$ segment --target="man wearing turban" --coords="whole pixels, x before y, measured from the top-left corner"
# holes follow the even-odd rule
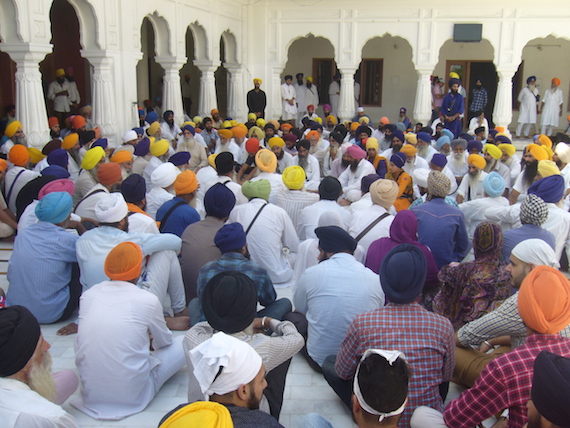
[[[284,82],[281,86],[281,95],[283,106],[282,116],[282,120],[289,123],[294,126],[298,110],[297,107],[297,96],[296,92],[295,87],[292,83],[292,75],[288,75],[284,77]]]
[[[7,155],[13,146],[18,144],[23,146],[28,147],[27,137],[23,131],[23,128],[21,122],[14,120],[8,123],[4,131],[4,134],[7,139],[5,141],[0,147],[0,153]]]
[[[162,137],[169,141],[175,148],[177,140],[181,133],[181,129],[174,121],[174,113],[171,109],[164,112],[163,117],[164,121],[161,125],[161,133]]]
[[[536,127],[538,103],[540,98],[539,96],[539,92],[535,85],[536,83],[536,76],[531,76],[527,78],[527,86],[520,91],[517,99],[520,103],[519,110],[518,123],[516,131],[516,137],[521,137],[528,138],[531,125]]]
[[[156,214],[156,219],[160,224],[160,233],[172,233],[181,237],[187,226],[193,223],[200,221],[200,216],[195,208],[197,191],[199,184],[195,173],[190,170],[186,170],[177,175],[173,185],[173,189],[177,196],[165,202],[160,207]]]
[[[146,194],[146,211],[152,218],[156,219],[156,215],[159,208],[166,202],[174,198],[174,184],[177,177],[181,172],[176,166],[169,162],[165,162],[153,171],[151,178],[152,184],[152,190]]]
[[[82,381],[81,395],[70,403],[94,419],[119,420],[144,410],[167,380],[185,365],[181,335],[173,339],[164,317],[162,304],[157,296],[137,286],[143,267],[144,252],[137,243],[127,240],[113,245],[102,266],[106,279],[82,293],[79,314],[80,329],[76,341],[76,365]]]
[[[18,144],[12,147],[8,155],[8,160],[12,166],[8,170],[5,175],[5,202],[13,213],[17,213],[16,204],[16,199],[21,190],[26,184],[40,175],[40,173],[29,169],[30,156],[26,147],[22,145]]]
[[[170,157],[174,152],[169,143],[166,139],[155,139],[153,142],[151,138],[151,142],[149,148],[151,156],[148,163],[145,167],[142,175],[145,179],[147,187],[147,193],[151,191],[152,187],[152,175],[156,168],[167,162]]]
[[[521,171],[521,164],[520,157],[516,153],[516,147],[511,143],[503,142],[498,143],[498,147],[502,152],[501,162],[509,168],[511,179],[511,185],[514,185]]]
[[[488,173],[497,172],[503,178],[505,186],[505,193],[503,196],[508,196],[509,191],[511,187],[511,172],[509,168],[501,161],[503,154],[502,150],[496,145],[491,143],[485,145],[483,151],[484,155],[483,156],[486,162],[486,164],[483,170]]]
[[[122,170],[118,163],[110,162],[99,166],[97,176],[98,183],[78,202],[73,212],[83,218],[90,219],[96,219],[96,211],[95,207],[100,199],[107,194],[120,191],[120,186],[122,182]]]
[[[350,145],[341,158],[346,162],[348,167],[344,170],[338,178],[343,188],[343,198],[347,199],[350,202],[354,202],[360,199],[361,195],[360,189],[362,178],[368,175],[376,173],[374,165],[366,159],[366,151],[361,148],[357,145]]]
[[[241,164],[240,159],[241,161],[242,155],[241,150],[239,146],[234,142],[233,137],[233,133],[231,129],[219,129],[218,132],[219,139],[214,150],[214,154],[218,154],[224,152],[228,152],[232,153],[236,162]]]
[[[541,134],[548,136],[552,136],[554,129],[558,128],[559,124],[559,120],[562,115],[564,98],[563,97],[563,93],[559,86],[561,82],[558,78],[552,78],[551,87],[546,89],[539,111],[542,115],[541,122]]]
[[[61,126],[63,126],[65,120],[69,115],[72,103],[71,97],[72,93],[71,83],[66,80],[64,69],[57,69],[55,72],[55,81],[51,82],[48,87],[47,96],[48,99],[53,102],[53,107],[55,115],[58,119]]]
[[[538,171],[538,162],[542,160],[547,160],[549,156],[547,152],[540,146],[536,144],[529,144],[525,149],[523,153],[522,171],[521,171],[512,187],[512,191],[509,195],[509,200],[511,205],[515,204],[522,195],[523,199],[527,191],[533,184],[535,182]]]
[[[464,112],[464,97],[458,92],[461,81],[455,78],[451,78],[449,84],[450,92],[444,96],[442,106],[440,113],[440,117],[446,128],[451,130],[456,138],[460,135],[462,128],[462,123],[461,119]]]
[[[191,170],[196,173],[202,168],[208,165],[206,150],[202,144],[198,143],[195,138],[196,132],[194,127],[190,125],[185,125],[182,129],[182,138],[179,139],[177,146],[177,152],[186,151],[190,153],[189,165]]]
[[[487,174],[484,170],[486,163],[485,158],[477,154],[470,154],[467,159],[468,167],[468,174],[462,181],[458,188],[456,200],[457,200],[458,204],[469,201],[482,198],[484,197],[484,189],[483,182]]]
[[[262,83],[262,79],[256,78],[253,80],[254,88],[247,93],[247,104],[249,113],[254,113],[257,118],[265,118],[265,109],[267,104],[266,95],[264,91],[260,89]]]

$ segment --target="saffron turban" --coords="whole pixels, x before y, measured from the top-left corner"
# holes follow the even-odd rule
[[[229,129],[221,129],[219,130],[218,131],[218,135],[223,138],[227,140],[231,139],[233,135],[232,131]]]
[[[136,144],[134,154],[137,156],[145,156],[149,153],[150,147],[150,142],[149,138],[145,137],[144,137]]]
[[[390,161],[392,163],[397,167],[402,169],[406,161],[406,156],[404,153],[398,152],[391,156]]]
[[[105,260],[104,267],[104,272],[111,280],[118,281],[130,281],[138,279],[140,275],[142,267],[143,255],[141,248],[135,243],[127,241],[119,244],[110,251]]]
[[[377,152],[379,148],[379,143],[377,139],[372,137],[365,139],[365,144],[366,150],[371,149],[371,148],[376,150]]]
[[[90,170],[94,168],[105,156],[105,151],[100,146],[89,149],[85,154],[81,166],[84,170]]]
[[[77,133],[70,133],[65,137],[61,143],[61,148],[66,149],[64,150],[69,150],[75,146],[76,146],[79,140],[79,134]]]
[[[134,130],[130,130],[128,131],[127,131],[123,134],[122,139],[123,143],[126,143],[137,139],[138,137],[138,135],[136,131]]]
[[[305,172],[303,168],[299,166],[289,166],[283,171],[282,178],[283,182],[288,189],[294,190],[298,190],[302,189],[305,182],[306,176]]]
[[[388,211],[395,201],[398,195],[398,186],[396,182],[392,180],[386,179],[380,179],[371,184],[369,191],[373,203],[377,205],[381,206]]]
[[[146,131],[148,136],[155,136],[158,131],[159,130],[161,125],[160,124],[158,121],[155,121],[148,127]]]
[[[467,141],[464,139],[452,139],[450,143],[450,146],[452,150],[457,146],[459,146],[463,148],[465,151],[467,148]]]
[[[560,171],[556,164],[553,161],[549,160],[543,160],[539,162],[538,163],[538,173],[542,178],[548,177],[552,175],[559,175]]]
[[[294,127],[291,124],[287,123],[283,123],[280,127],[280,128],[282,131],[286,130],[290,130]]]
[[[258,139],[254,138],[249,138],[246,142],[246,143],[245,147],[247,152],[251,155],[255,154],[259,149],[260,148],[259,141]]]
[[[483,147],[482,143],[480,141],[474,140],[472,140],[467,143],[467,151],[470,152],[471,152],[471,150],[477,149],[478,153],[479,153],[482,151]]]
[[[548,155],[547,151],[542,147],[536,144],[529,144],[526,148],[526,153],[530,152],[533,157],[538,161],[545,160],[547,160],[549,156]]]
[[[389,118],[385,117],[381,117],[379,121],[379,122],[381,125],[385,125],[390,124],[390,122]]]
[[[169,162],[178,167],[184,165],[188,163],[191,157],[190,153],[187,151],[180,151],[171,156],[168,161]]]
[[[42,150],[42,153],[47,156],[48,155],[54,150],[61,148],[62,148],[62,141],[58,139],[53,139],[44,146]]]
[[[361,125],[357,122],[352,122],[350,126],[350,130],[353,131],[357,131],[357,130],[360,126]]]
[[[442,135],[441,137],[437,139],[436,144],[436,148],[439,150],[443,149],[442,148],[445,144],[449,144],[451,148],[451,141],[449,137],[445,135]]]
[[[235,194],[222,183],[216,183],[207,191],[204,197],[204,206],[207,216],[212,216],[221,219],[228,217],[236,202]]]
[[[570,147],[567,143],[559,142],[556,146],[554,151],[557,155],[561,162],[565,163],[566,164],[570,163]]]
[[[0,377],[6,377],[11,376],[20,371],[24,368],[32,357],[37,346],[41,333],[39,324],[37,320],[29,310],[23,306],[16,305],[0,309]]]
[[[67,169],[64,168],[58,165],[50,165],[42,170],[41,172],[42,176],[53,176],[59,179],[64,178],[69,178],[70,174]]]
[[[81,115],[75,115],[72,121],[73,129],[75,129],[76,130],[86,126],[86,122],[85,118]]]
[[[210,338],[190,351],[190,357],[194,370],[194,374],[200,385],[202,393],[209,395],[223,395],[235,391],[242,385],[250,383],[258,374],[262,365],[262,360],[258,353],[247,343],[219,331]],[[235,297],[241,297],[237,292]],[[246,278],[250,280],[247,276],[240,274]],[[217,328],[210,323],[215,330]],[[227,273],[223,272],[217,276]],[[223,368],[220,373],[220,366]]]
[[[217,109],[212,109],[211,112],[211,116],[212,116],[219,113],[219,110]]]
[[[439,197],[443,198],[449,194],[451,184],[450,180],[446,175],[439,171],[435,171],[431,170],[429,174],[427,179],[427,183],[428,193],[430,197]]]
[[[388,300],[393,303],[400,304],[406,304],[412,302],[419,296],[422,291],[426,276],[427,270],[427,263],[423,253],[416,245],[405,243],[407,244],[401,244],[391,249],[386,255],[380,267],[380,276],[382,287]]]
[[[98,221],[102,223],[117,223],[124,219],[128,214],[128,206],[121,193],[110,193],[102,196],[96,204],[95,209],[95,214]]]
[[[329,122],[330,121],[335,127],[338,123],[338,121],[336,117],[332,115],[328,115],[326,118],[327,122]]]
[[[35,209],[35,214],[39,221],[57,224],[64,222],[69,216],[72,210],[73,201],[71,195],[65,191],[63,192],[53,192],[48,194],[41,199]]]
[[[120,164],[121,163],[131,161],[133,160],[132,154],[130,151],[126,150],[121,150],[117,152],[111,157],[110,161],[116,163]]]
[[[319,137],[319,133],[316,131],[311,131],[307,134],[306,139],[310,140],[312,138],[316,138],[318,141]]]
[[[431,136],[426,132],[422,132],[424,131],[417,133],[417,138],[419,142],[420,140],[428,144],[431,144]]]
[[[502,195],[505,189],[505,182],[502,176],[495,171],[493,171],[486,175],[483,181],[483,186],[486,193],[491,197],[498,197]]]
[[[535,194],[547,203],[556,203],[560,201],[564,195],[565,188],[564,179],[561,175],[553,175],[538,180],[528,189],[527,194]]]
[[[126,202],[131,203],[135,203],[141,201],[145,198],[146,194],[146,181],[141,175],[137,174],[130,174],[121,184],[121,192],[123,195]]]
[[[366,157],[366,153],[363,149],[358,146],[354,144],[349,147],[348,146],[347,152],[351,157],[355,159],[360,160]]]
[[[243,183],[242,187],[242,191],[243,195],[249,199],[260,198],[268,201],[271,190],[271,186],[270,182],[266,179],[259,179],[261,180],[252,181],[250,180]]]
[[[435,153],[432,157],[431,161],[430,162],[436,166],[442,168],[446,167],[447,161],[447,157],[443,154],[439,153]]]
[[[22,128],[22,126],[21,122],[14,120],[13,121],[9,123],[6,127],[4,132],[5,134],[8,138],[12,138],[15,133],[20,129]]]
[[[150,145],[150,151],[152,155],[158,157],[163,155],[167,153],[170,147],[170,145],[166,139],[162,139],[158,141],[157,141]]]
[[[554,250],[542,239],[534,238],[522,241],[513,248],[511,254],[523,262],[533,264],[537,266],[543,265],[558,268],[559,266]]]
[[[122,179],[122,171],[120,165],[114,162],[110,162],[104,164],[99,168],[97,173],[98,181],[102,184],[106,186],[112,185],[116,183]]]
[[[178,175],[181,173],[179,169],[170,162],[166,162],[157,167],[151,174],[151,181],[154,187],[166,188],[172,185],[175,181]]]
[[[541,144],[539,145],[545,146],[551,149],[553,144],[551,139],[547,136],[543,134],[540,134],[538,137],[537,141]]]
[[[406,134],[405,133],[405,138],[407,144],[408,142],[408,145],[416,146],[417,144],[417,138],[416,134],[410,132]]]
[[[477,154],[472,154],[468,156],[468,165],[473,165],[479,169],[482,170],[486,166],[486,162],[484,158],[481,156]]]
[[[556,78],[553,78],[551,82],[556,86],[560,86],[561,82],[560,79],[559,79],[555,77]]]
[[[160,428],[202,427],[207,428],[233,428],[234,426],[228,408],[221,404],[214,402],[198,401],[183,407],[168,416],[165,420],[161,421]]]
[[[49,182],[43,186],[40,190],[38,194],[38,200],[40,200],[45,196],[50,193],[59,192],[66,192],[73,196],[75,188],[74,182],[68,179],[56,179],[56,180]]]
[[[0,171],[5,172],[8,168],[8,162],[7,164],[6,160],[0,158]]]
[[[516,148],[514,145],[505,143],[503,143],[498,145],[498,148],[503,152],[509,157],[512,157],[516,152]]]
[[[566,327],[570,322],[570,283],[563,273],[552,267],[542,265],[536,267],[526,276],[521,285],[518,296],[518,308],[520,316],[526,325],[538,333],[547,334],[556,334]]]
[[[214,239],[214,243],[219,250],[224,254],[230,251],[241,249],[246,245],[246,235],[242,225],[236,222],[224,225],[216,234]]]
[[[239,138],[240,139],[244,138],[247,133],[248,129],[244,126],[236,126],[231,129],[231,131],[232,133],[235,138]]]
[[[322,227],[317,227],[314,232],[319,240],[319,247],[324,251],[329,253],[348,252],[353,253],[357,246],[356,240],[344,229],[338,226],[326,226]]]
[[[493,159],[498,160],[502,157],[502,152],[500,148],[493,144],[489,143],[487,144],[486,144],[484,149],[484,153],[488,153]]]
[[[177,195],[182,195],[189,194],[193,192],[198,189],[198,181],[194,172],[190,170],[185,170],[179,174],[176,178],[174,182],[174,189]]]
[[[215,160],[218,155],[219,154],[210,154],[207,159],[210,166],[215,169]]]
[[[544,201],[538,196],[534,194],[528,194],[526,198],[522,202],[520,208],[520,212],[519,217],[522,224],[532,224],[538,226],[540,226],[547,221],[549,210],[548,212],[548,207]]]
[[[277,165],[277,159],[275,154],[271,150],[265,149],[260,149],[255,156],[255,162],[259,169],[264,172],[273,173],[275,172]]]
[[[271,148],[274,146],[278,146],[282,148],[284,147],[285,143],[283,139],[277,136],[270,138],[268,142],[269,147]]]
[[[15,144],[10,150],[8,156],[9,161],[16,166],[25,166],[29,162],[30,158],[29,152],[26,147],[20,144]]]

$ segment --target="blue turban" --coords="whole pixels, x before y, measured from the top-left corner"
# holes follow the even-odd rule
[[[158,120],[158,115],[155,111],[151,111],[146,115],[146,119],[147,123],[151,124]]]
[[[391,139],[393,139],[394,137],[398,138],[403,144],[406,141],[404,136],[403,132],[397,130],[393,132],[392,133]],[[368,126],[367,128],[369,129]]]
[[[141,175],[137,174],[130,174],[121,184],[120,190],[124,198],[127,203],[134,203],[142,201],[146,195],[146,181]]]
[[[215,235],[214,242],[221,252],[223,254],[233,250],[237,250],[243,248],[246,244],[246,234],[241,224],[236,222],[224,225]]]
[[[431,135],[430,135],[426,132],[421,131],[423,132],[418,132],[417,137],[417,139],[427,143],[427,144],[431,144]]]
[[[565,185],[563,176],[558,174],[543,178],[537,181],[528,189],[527,193],[537,195],[547,203],[557,203],[562,199],[565,189]]]
[[[507,136],[503,135],[500,135],[495,138],[494,136],[495,142],[497,145],[503,143],[508,144],[512,144],[512,142]]]
[[[168,161],[175,165],[176,166],[180,166],[185,164],[188,163],[191,157],[190,153],[186,151],[180,151],[171,156]]]
[[[68,178],[70,177],[70,174],[68,170],[58,165],[50,165],[42,170],[41,173],[44,176],[53,176],[57,178],[57,179]]]
[[[531,80],[536,80],[536,76],[529,76],[526,81],[527,85],[529,84]]]
[[[44,196],[39,202],[35,209],[35,214],[39,221],[47,222],[55,224],[61,223],[67,219],[72,210],[73,201],[71,195],[66,192],[53,192]]]
[[[137,134],[138,135],[143,135],[144,133],[144,129],[141,127],[136,127],[131,129],[134,130]]]
[[[163,114],[163,118],[166,122],[166,120],[169,115],[173,115],[174,117],[174,112],[171,110],[166,110]]]
[[[415,245],[406,243],[397,246],[391,249],[386,255],[380,267],[380,276],[382,287],[388,300],[393,303],[400,304],[405,304],[413,302],[421,293],[424,285],[427,271],[427,266],[426,259],[422,251]]]
[[[398,153],[394,153],[391,157],[390,160],[393,164],[399,168],[403,168],[404,165],[406,161],[406,156],[405,154],[401,152],[396,152]]]
[[[322,125],[317,122],[313,121],[311,121],[310,125],[310,129],[312,130],[316,130],[323,129]]]
[[[498,133],[499,132],[495,129],[490,129],[488,133],[494,138],[495,138],[495,137]]]
[[[483,186],[486,193],[491,197],[497,197],[501,196],[504,192],[505,188],[505,182],[503,178],[500,174],[495,171],[493,171],[486,175],[483,181]]]
[[[204,199],[204,205],[207,216],[213,216],[221,219],[228,217],[236,202],[235,194],[222,183],[215,183],[206,193]]]
[[[144,137],[135,145],[134,154],[137,156],[145,156],[149,153],[150,147],[150,142],[149,138],[145,137]]]
[[[437,166],[441,168],[445,167],[447,163],[447,158],[444,154],[438,153],[437,153],[432,156],[432,158],[430,162]]]
[[[453,78],[449,79],[448,85],[450,88],[455,84],[461,85],[461,80],[456,78]]]
[[[319,248],[328,253],[348,252],[353,253],[357,247],[357,243],[355,239],[349,235],[349,233],[340,227],[336,226],[327,226],[323,227],[319,227],[314,230],[319,240]]]
[[[195,128],[193,126],[189,125],[185,125],[182,129],[183,131],[186,130],[190,132],[194,137],[195,134]]]
[[[473,149],[478,149],[479,154],[481,152],[482,152],[483,147],[481,142],[476,140],[472,140],[468,142],[467,147],[467,151],[469,152]]]
[[[364,176],[361,180],[361,192],[364,193],[368,193],[371,185],[373,183],[382,178],[377,174],[371,174]]]
[[[442,130],[442,134],[445,135],[450,138],[450,140],[454,139],[455,137],[453,133],[449,129],[445,128]]]
[[[442,150],[440,149],[446,144],[451,144],[451,139],[446,135],[442,135],[436,142],[436,146],[438,150]]]
[[[57,165],[67,169],[68,163],[68,154],[66,150],[61,148],[59,149],[53,150],[53,151],[49,153],[47,157],[47,161],[49,165]]]
[[[103,148],[104,150],[107,149],[108,145],[108,140],[105,138],[101,138],[97,140],[92,144],[91,148],[99,146]]]
[[[396,125],[397,130],[402,131],[400,132],[405,132],[406,130],[406,125],[402,122],[397,122]]]

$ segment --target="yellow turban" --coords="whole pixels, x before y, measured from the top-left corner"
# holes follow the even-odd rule
[[[270,139],[269,138],[268,145],[271,149],[274,146],[278,146],[282,148],[283,148],[285,144],[283,139],[280,137],[275,136]]]
[[[176,195],[180,195],[189,194],[193,192],[198,189],[199,184],[196,175],[193,171],[189,170],[185,170],[176,177],[174,184],[174,188]]]
[[[159,428],[182,428],[191,427],[214,428],[233,428],[234,426],[229,410],[224,405],[214,402],[198,401],[181,408],[169,416]]]
[[[550,160],[543,160],[538,162],[538,173],[542,178],[548,177],[554,175],[560,175],[560,171],[555,162],[554,162]]]
[[[258,83],[260,86],[262,83],[262,79],[258,78],[254,78],[253,81],[254,85]]]
[[[29,150],[28,151],[30,158],[31,163],[36,164],[38,163],[46,157],[41,151],[36,148],[32,147],[31,147],[27,149]]]
[[[494,144],[489,143],[485,145],[484,149],[484,153],[488,153],[493,159],[497,160],[501,158],[502,156],[502,150]]]
[[[258,168],[262,171],[271,173],[275,172],[277,165],[277,159],[275,154],[271,150],[265,149],[260,149],[256,154],[255,158],[255,162]]]
[[[263,199],[268,200],[271,190],[271,186],[270,182],[266,179],[262,179],[254,181],[249,180],[243,183],[242,187],[242,191],[243,195],[249,199],[255,198],[259,198]]]
[[[406,134],[405,135],[405,139],[408,144],[415,146],[417,145],[417,135],[410,132]]]
[[[566,327],[570,322],[570,282],[559,270],[549,266],[542,265],[534,268],[524,279],[520,288],[518,296],[518,311],[525,324],[533,330],[543,334],[556,334]]]
[[[65,73],[64,69],[60,69],[62,68],[55,70],[55,77],[57,78],[61,76],[65,75]]]
[[[415,147],[411,144],[404,144],[400,150],[403,153],[407,156],[412,156],[416,155],[418,151],[416,147]]]
[[[468,156],[468,165],[472,164],[481,170],[486,166],[486,162],[484,158],[481,156],[477,154],[472,154]]]
[[[331,122],[333,125],[337,125],[338,123],[338,121],[336,117],[332,115],[330,115],[326,117],[326,120]]]
[[[449,77],[452,78],[460,79],[459,75],[455,72],[450,72]]]
[[[228,129],[226,128],[231,128],[232,126],[231,121],[227,120],[226,120],[224,121],[223,122],[222,127]]]
[[[254,119],[252,120],[256,120],[257,119],[257,115],[254,113],[249,113],[248,116],[248,121]]]
[[[266,121],[262,118],[258,118],[256,121],[256,125],[261,128],[265,127],[266,123]]]
[[[263,130],[257,126],[252,126],[254,127],[251,127],[248,133],[248,138],[250,138],[254,137],[261,141],[262,140],[265,138],[265,134]]]
[[[228,140],[232,138],[233,134],[231,130],[227,129],[222,129],[218,130],[218,135]]]
[[[189,125],[193,127],[197,126],[196,125],[195,122],[191,121],[186,121],[179,127],[183,129],[185,127],[183,126]]]
[[[541,144],[539,145],[545,146],[551,149],[553,144],[551,139],[547,136],[543,134],[540,134],[537,140]]]
[[[72,148],[77,144],[79,140],[79,136],[78,133],[70,133],[63,139],[62,144],[62,148],[66,150],[70,150]]]
[[[230,123],[232,127],[234,127],[238,126],[238,122],[237,121],[232,119],[231,121],[230,119]]]
[[[198,116],[194,116],[196,117],[193,117],[193,122],[197,124],[203,123],[202,122],[202,117]]]
[[[147,130],[147,134],[150,136],[154,136],[160,128],[161,124],[157,121],[155,121],[149,126]]]
[[[213,155],[209,155],[207,159],[210,166],[215,169],[215,160],[218,154],[211,154]]]
[[[504,143],[498,145],[498,148],[504,152],[510,157],[512,157],[516,152],[516,148],[515,146],[511,144]]]
[[[118,164],[125,162],[132,161],[133,159],[132,153],[128,150],[120,150],[115,153],[110,159],[111,162],[120,163]]]
[[[377,139],[373,137],[371,137],[366,139],[366,145],[365,143],[366,150],[372,148],[378,151],[379,147],[379,143]]]
[[[313,120],[316,122],[317,122],[317,123],[322,125],[322,118],[318,117],[317,117]]]
[[[170,145],[166,139],[162,139],[150,145],[150,151],[152,155],[157,157],[163,155],[168,152]]]
[[[369,118],[364,116],[359,119],[359,123],[361,124],[365,124],[368,125],[370,121],[370,119]]]
[[[359,122],[352,122],[350,125],[350,130],[352,131],[356,131],[360,125]]]
[[[139,278],[142,267],[143,254],[141,248],[135,243],[126,241],[117,245],[110,251],[105,260],[104,267],[104,272],[111,280],[122,281],[130,281]]]
[[[532,155],[537,161],[546,160],[548,159],[548,154],[546,150],[543,147],[536,144],[530,144],[526,147],[526,151],[531,153]]]
[[[308,82],[312,82],[311,83],[313,82],[313,78],[310,76],[306,78],[307,83]]]
[[[298,190],[302,189],[306,178],[305,172],[303,168],[299,166],[289,166],[283,171],[282,178],[283,182],[287,187],[289,189],[294,190]]]
[[[94,168],[101,160],[101,159],[105,157],[105,152],[103,148],[99,146],[97,146],[90,149],[86,152],[82,162],[81,167],[86,170],[90,170]]]
[[[5,134],[8,138],[12,138],[19,128],[23,128],[21,122],[14,120],[8,124],[5,129]]]

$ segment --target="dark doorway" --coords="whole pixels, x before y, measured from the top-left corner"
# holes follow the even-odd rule
[[[312,74],[314,82],[318,89],[319,99],[320,105],[330,104],[329,93],[329,87],[337,70],[335,61],[331,58],[313,58],[312,70],[313,70]]]
[[[491,62],[470,62],[470,79],[468,88],[470,88],[468,98],[469,99],[473,89],[474,90],[477,79],[481,79],[483,86],[487,91],[488,97],[488,103],[484,110],[487,119],[491,128],[494,128],[494,124],[492,116],[493,112],[497,88],[497,75],[495,65]]]

